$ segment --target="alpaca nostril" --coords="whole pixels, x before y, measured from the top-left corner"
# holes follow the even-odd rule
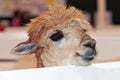
[[[96,42],[93,38],[92,40],[88,40],[83,42],[82,45],[83,46],[93,48],[95,48],[96,44]]]

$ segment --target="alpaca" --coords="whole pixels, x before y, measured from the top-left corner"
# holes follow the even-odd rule
[[[35,54],[35,55],[37,62],[37,67],[42,67],[61,66],[74,65],[83,66],[87,66],[91,64],[91,63],[94,59],[96,55],[96,41],[89,36],[86,31],[89,29],[91,29],[91,27],[89,23],[85,18],[84,13],[83,15],[82,11],[78,10],[73,7],[66,9],[66,7],[59,5],[55,5],[53,6],[49,6],[49,7],[48,11],[46,11],[40,14],[40,16],[36,17],[37,18],[31,20],[31,22],[27,25],[28,27],[28,36],[29,36],[28,40],[17,45],[12,51],[16,54]]]

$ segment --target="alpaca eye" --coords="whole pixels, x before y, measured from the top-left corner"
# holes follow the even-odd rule
[[[87,32],[87,30],[85,29],[82,30],[85,32]]]
[[[58,30],[50,36],[50,39],[54,41],[58,41],[62,39],[64,36],[62,32],[63,31],[58,31]]]

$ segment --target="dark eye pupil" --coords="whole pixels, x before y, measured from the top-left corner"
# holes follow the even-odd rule
[[[60,31],[55,31],[57,32],[53,34],[49,37],[54,41],[59,41],[60,40],[64,37],[62,32]]]

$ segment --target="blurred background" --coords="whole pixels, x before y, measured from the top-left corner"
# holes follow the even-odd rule
[[[120,13],[120,0],[56,0],[54,1],[58,4],[60,4],[66,6],[67,8],[71,6],[75,6],[77,9],[82,10],[83,10],[86,16],[86,17],[91,24],[93,26],[94,30],[89,32],[90,35],[92,35],[92,37],[96,39],[97,43],[98,57],[95,59],[98,61],[110,61],[119,60],[120,56]],[[12,70],[15,65],[17,61],[21,56],[19,55],[15,55],[10,53],[11,49],[17,44],[26,40],[27,38],[26,28],[26,24],[30,22],[30,18],[31,19],[37,16],[42,12],[47,10],[48,8],[48,4],[54,0],[0,0],[0,70]]]

